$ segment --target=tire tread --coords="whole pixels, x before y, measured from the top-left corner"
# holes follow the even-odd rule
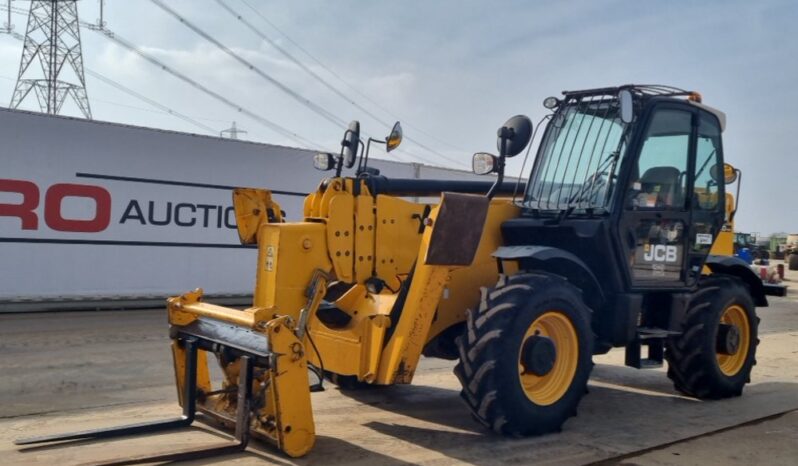
[[[753,310],[753,303],[748,289],[738,278],[727,276],[708,276],[692,295],[689,307],[684,317],[682,334],[667,341],[665,357],[668,363],[667,375],[672,381],[676,390],[686,395],[703,399],[718,399],[741,395],[743,384],[750,380],[750,371],[755,362],[744,366],[735,378],[734,383],[719,376],[719,370],[712,366],[715,357],[714,352],[710,355],[706,354],[706,340],[713,338],[714,320],[719,318],[717,307],[724,294],[730,294]],[[759,318],[754,317],[752,331],[751,350],[755,353],[759,341],[756,335]]]
[[[571,294],[581,299],[581,291],[559,276],[534,272],[528,272],[500,277],[496,286],[490,289],[482,288],[479,311],[467,310],[465,332],[455,340],[461,358],[453,370],[462,385],[461,396],[473,416],[479,423],[496,432],[513,436],[537,435],[560,430],[564,421],[576,414],[576,405],[567,408],[562,419],[554,424],[542,424],[528,419],[525,426],[513,421],[513,415],[500,400],[504,387],[496,373],[501,358],[508,356],[500,351],[498,343],[506,329],[511,328],[515,318],[528,302],[530,295],[538,290],[547,290],[557,286],[565,286]],[[587,375],[582,387],[576,387],[580,398],[586,393]],[[584,318],[589,323],[589,315]],[[587,364],[589,370],[593,364]]]

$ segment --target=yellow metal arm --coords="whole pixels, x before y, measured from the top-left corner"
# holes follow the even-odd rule
[[[203,290],[199,288],[191,292],[167,299],[167,307],[169,315],[169,323],[177,325],[186,325],[199,317],[206,317],[232,323],[249,328],[261,328],[274,316],[270,309],[252,307],[244,310],[239,310],[201,302]]]

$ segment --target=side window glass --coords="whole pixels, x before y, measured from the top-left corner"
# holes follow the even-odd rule
[[[694,208],[704,210],[713,210],[717,208],[719,200],[719,183],[723,182],[723,168],[720,164],[721,156],[721,132],[716,121],[705,115],[701,115],[699,122],[694,183]]]
[[[683,110],[658,110],[651,120],[628,190],[627,207],[636,210],[679,210],[684,208],[685,201],[692,114]]]

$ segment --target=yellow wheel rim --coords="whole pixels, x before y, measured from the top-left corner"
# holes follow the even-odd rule
[[[527,397],[537,405],[544,406],[554,404],[563,396],[570,386],[576,372],[579,356],[579,347],[577,333],[570,319],[560,311],[551,310],[538,317],[527,330],[523,338],[518,357],[518,363],[521,385]],[[549,338],[552,342],[556,350],[556,356],[553,366],[549,372],[542,376],[537,375],[526,371],[522,363],[524,343],[532,336],[541,336]]]
[[[735,326],[739,332],[740,338],[738,348],[735,353],[730,355],[719,353],[716,354],[719,367],[722,373],[727,376],[734,376],[741,370],[747,358],[750,342],[750,330],[748,317],[744,308],[736,304],[733,304],[725,309],[720,319],[720,323]]]

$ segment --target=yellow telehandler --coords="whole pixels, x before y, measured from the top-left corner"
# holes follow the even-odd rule
[[[701,102],[700,94],[660,85],[628,85],[568,92],[543,102],[550,111],[527,183],[504,182],[505,159],[523,152],[534,133],[528,117],[516,115],[498,130],[498,155],[477,152],[472,159],[475,174],[497,173],[494,182],[388,179],[367,164],[370,144],[385,144],[389,152],[402,142],[399,123],[385,140],[361,141],[359,123],[351,123],[338,154],[320,153],[313,159],[317,169],[335,171],[305,198],[302,222],[287,222],[268,189],[235,188],[233,196],[241,242],[259,247],[253,306],[241,310],[204,303],[199,289],[168,300],[168,316],[178,391],[183,417],[115,428],[20,440],[20,444],[107,437],[167,429],[192,424],[196,414],[235,427],[235,442],[225,447],[144,458],[149,461],[182,459],[243,448],[251,435],[270,441],[293,458],[309,453],[315,441],[310,391],[325,378],[346,388],[411,383],[421,355],[458,360],[454,370],[462,385],[462,398],[475,419],[489,429],[506,435],[523,436],[559,431],[585,394],[594,355],[625,346],[627,366],[642,368],[668,364],[668,374],[678,392],[705,399],[739,396],[750,377],[758,341],[755,307],[768,305],[762,283],[746,264],[720,249],[724,221],[733,219],[733,207],[727,208],[726,183],[736,171],[724,162],[721,138],[726,116]],[[208,359],[215,358],[225,376],[219,385],[211,382]],[[440,198],[436,203],[416,202],[411,199]]]

